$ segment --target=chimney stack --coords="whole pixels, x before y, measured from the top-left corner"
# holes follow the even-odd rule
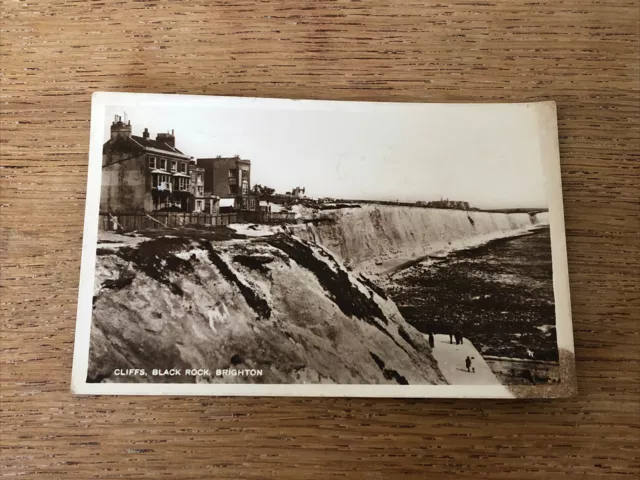
[[[125,123],[120,115],[114,115],[114,120],[110,128],[110,136],[111,140],[115,140],[118,137],[131,137],[131,132],[132,130],[130,122]]]
[[[150,135],[148,130],[149,129],[145,127],[143,134],[144,135],[142,135],[144,139],[148,139]]]
[[[156,137],[156,141],[159,141],[164,143],[174,148],[175,148],[175,137],[172,130],[172,133],[158,133]]]

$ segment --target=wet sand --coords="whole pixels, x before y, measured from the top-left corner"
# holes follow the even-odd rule
[[[556,340],[550,240],[548,228],[541,228],[520,236],[495,240],[477,248],[455,252],[445,257],[431,257],[395,274],[387,283],[386,290],[407,320],[424,333],[448,334],[456,328],[472,341],[482,355],[552,361],[558,361]]]

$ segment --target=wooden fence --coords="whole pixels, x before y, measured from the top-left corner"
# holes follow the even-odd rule
[[[238,212],[211,214],[198,213],[164,212],[113,214],[100,213],[99,218],[99,230],[108,231],[113,231],[119,228],[126,232],[138,230],[156,229],[166,227],[170,228],[191,227],[207,227],[225,225],[236,223],[253,223],[270,224],[291,223],[295,222],[295,213],[280,212],[236,211]]]

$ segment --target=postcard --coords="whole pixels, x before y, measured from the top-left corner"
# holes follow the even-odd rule
[[[142,94],[95,93],[92,100],[90,154],[72,384],[76,394],[518,398],[571,396],[577,394],[555,103],[466,104],[386,103]]]

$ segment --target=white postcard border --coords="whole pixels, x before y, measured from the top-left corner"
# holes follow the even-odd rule
[[[485,385],[342,385],[308,384],[242,384],[224,383],[202,384],[136,383],[86,383],[88,366],[99,212],[103,137],[106,107],[110,105],[163,106],[167,105],[247,108],[254,109],[279,107],[283,109],[302,110],[311,106],[316,109],[351,111],[362,111],[374,108],[403,108],[409,114],[413,108],[424,108],[424,104],[273,99],[240,97],[219,97],[195,95],[172,95],[129,93],[96,92],[92,95],[89,161],[84,229],[71,389],[74,394],[93,395],[166,395],[251,396],[346,397],[443,398],[513,398],[514,394],[505,386]],[[540,116],[541,155],[543,159],[550,219],[557,339],[559,347],[574,352],[560,169],[555,101],[521,104],[544,110]],[[446,104],[447,108],[469,108],[489,105],[488,104]]]

